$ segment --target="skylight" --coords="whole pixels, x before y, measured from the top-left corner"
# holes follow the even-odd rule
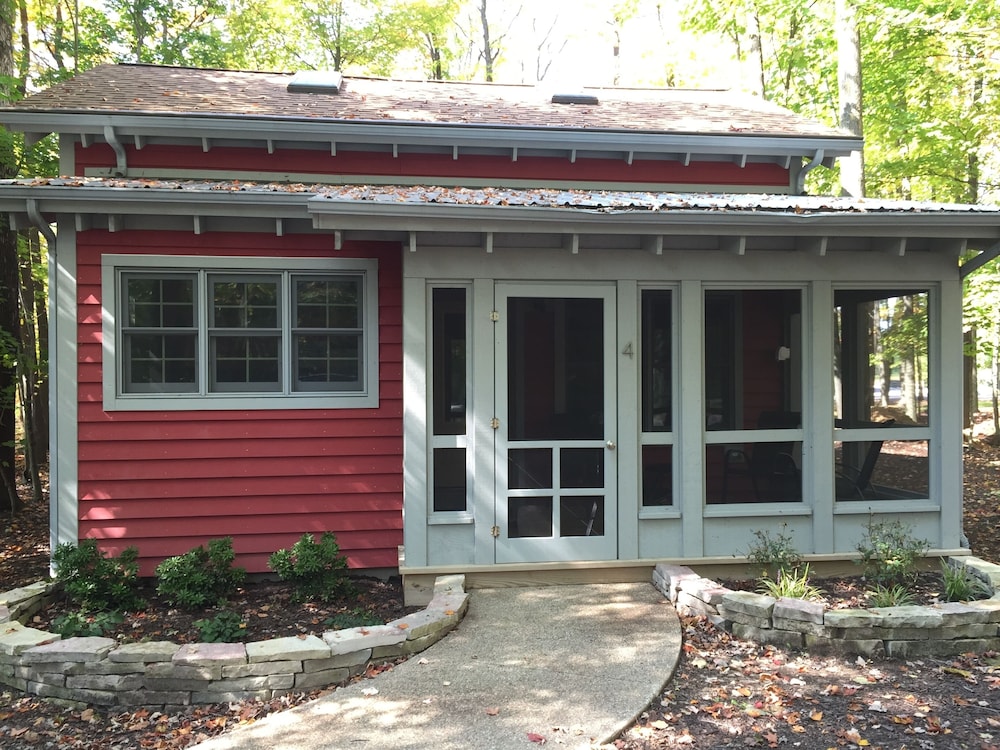
[[[343,76],[339,71],[316,70],[308,70],[295,73],[287,86],[287,91],[291,93],[310,93],[339,94],[343,83]]]

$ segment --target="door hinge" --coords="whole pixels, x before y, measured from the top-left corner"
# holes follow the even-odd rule
[[[493,310],[490,314],[490,320],[493,322],[498,322],[500,318],[500,314],[497,310]]]
[[[492,429],[497,430],[500,426],[500,421],[497,417],[493,417],[490,421],[490,425]]]
[[[491,533],[493,538],[498,538],[500,535],[500,527],[495,525],[491,527]]]

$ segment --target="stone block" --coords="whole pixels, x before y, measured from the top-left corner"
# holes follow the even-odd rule
[[[452,574],[436,577],[433,590],[434,596],[453,593],[465,593],[465,574]]]
[[[328,631],[323,634],[323,639],[330,647],[332,656],[384,646],[397,645],[405,641],[407,636],[405,631],[388,625],[377,625],[368,627],[362,627],[333,631]]]
[[[78,665],[78,669],[75,673],[79,674],[96,675],[113,675],[144,674],[147,666],[145,663],[136,662],[128,663],[115,663],[108,660],[104,660],[99,662],[82,664]]]
[[[885,654],[884,641],[877,639],[844,639],[804,634],[805,648],[812,653],[836,655],[840,656],[861,655],[867,658],[876,659],[884,658]]]
[[[300,661],[308,659],[318,659],[327,657],[331,655],[330,646],[320,638],[314,635],[307,635],[301,638],[293,636],[248,643],[246,647],[246,655],[249,663],[284,661]]]
[[[445,616],[450,618],[454,617],[456,621],[464,615],[468,608],[470,596],[462,591],[458,593],[448,593],[436,594],[427,605],[426,610],[432,610],[440,612]]]
[[[989,584],[995,591],[1000,588],[1000,565],[980,559],[976,557],[965,557],[961,558],[949,558],[949,564],[953,561],[960,561],[963,566],[972,572],[978,577]]]
[[[5,604],[0,604],[0,624],[10,622],[13,618],[12,619],[10,608]]]
[[[727,616],[731,613],[741,613],[757,618],[770,618],[776,601],[774,597],[766,595],[743,591],[734,591],[723,596],[719,611]]]
[[[797,619],[787,619],[775,616],[771,619],[772,629],[789,631],[820,636],[828,635],[829,631],[824,625]]]
[[[892,628],[933,628],[940,627],[943,623],[943,615],[940,611],[928,606],[912,605],[895,607],[871,608],[870,612],[878,617],[878,621],[874,626]]]
[[[302,673],[295,676],[294,689],[304,689],[319,688],[341,684],[351,676],[350,670],[346,668],[325,670],[309,673]]]
[[[60,672],[42,672],[32,666],[16,666],[14,673],[16,677],[24,679],[30,682],[38,682],[52,685],[65,686],[67,675]]]
[[[725,595],[733,592],[729,589],[709,579],[699,577],[694,579],[688,578],[680,579],[677,589],[677,598],[684,594],[697,598],[717,608],[721,603]]]
[[[38,646],[25,651],[21,656],[23,663],[32,664],[47,662],[96,662],[105,658],[117,645],[114,639],[99,637],[74,637]]]
[[[189,691],[204,690],[211,681],[222,679],[223,664],[211,666],[180,666],[173,663],[155,663],[147,666],[144,683],[148,690],[173,692],[178,691]]]
[[[443,630],[450,630],[459,621],[459,617],[456,613],[449,616],[444,615],[443,611],[424,609],[393,621],[386,624],[406,632],[406,640],[415,640]]]
[[[996,598],[1000,595],[996,595],[991,599],[967,602],[967,606],[978,610],[984,612],[987,617],[989,622],[993,622],[1000,623],[1000,598]],[[2,647],[2,637],[0,637],[0,647]]]
[[[944,626],[953,626],[986,623],[990,622],[990,614],[988,610],[972,606],[968,603],[962,602],[944,602],[933,606],[935,609],[941,612]]]
[[[243,677],[223,680],[212,682],[207,688],[206,692],[222,692],[226,693],[251,692],[277,688],[288,689],[294,687],[294,674],[289,673],[285,674],[279,674]]]
[[[53,698],[84,704],[104,706],[117,705],[117,692],[63,687],[40,683],[28,682],[28,692],[40,697]]]
[[[1000,639],[994,638],[987,639],[928,640],[916,641],[891,641],[887,643],[887,653],[890,657],[899,658],[908,658],[930,656],[952,656],[968,653],[974,653],[978,654],[1000,648]]]
[[[357,651],[330,657],[326,659],[314,660],[307,660],[302,663],[302,669],[295,671],[313,672],[331,669],[360,667],[366,665],[372,656],[372,649],[365,649],[367,650]]]
[[[113,662],[131,663],[138,662],[146,663],[159,662],[170,662],[181,647],[177,644],[167,641],[153,641],[149,642],[125,644],[110,652],[108,659]]]
[[[772,611],[773,619],[795,620],[822,625],[824,623],[825,607],[823,603],[783,597],[777,600]]]
[[[752,640],[758,643],[766,644],[795,649],[801,649],[804,644],[804,633],[782,630],[776,630],[772,628],[761,629],[739,623],[733,623],[733,635],[744,640]]]
[[[654,585],[672,602],[676,600],[676,593],[683,580],[701,578],[693,570],[685,566],[673,565],[661,563],[654,567]],[[660,583],[657,586],[657,579]]]
[[[136,675],[78,675],[66,677],[66,684],[67,688],[94,690],[104,690],[122,692],[127,692],[141,689],[144,685],[144,675]]]
[[[737,611],[731,611],[724,607],[720,607],[720,614],[735,624],[738,623],[760,629],[771,628],[771,617],[760,617]]]
[[[164,691],[138,690],[119,695],[119,704],[125,706],[188,706],[191,702],[191,694],[187,691]]]
[[[6,605],[12,609],[17,605],[29,600],[47,595],[55,585],[53,582],[40,581],[26,586],[17,588],[4,592],[0,592],[0,604]]]
[[[702,599],[682,591],[678,591],[676,599],[674,603],[677,612],[683,615],[718,615],[718,609]]]
[[[845,628],[847,629],[869,627],[874,627],[881,624],[881,619],[868,610],[861,610],[845,609],[843,610],[827,610],[824,614],[824,624],[829,628]]]
[[[0,654],[11,656],[18,656],[30,649],[57,641],[61,639],[60,635],[22,626],[19,622],[13,621],[0,625]]]
[[[195,643],[181,646],[172,658],[172,662],[177,665],[190,666],[222,666],[247,663],[246,645],[239,643]]]
[[[263,676],[286,673],[295,673],[303,671],[303,661],[281,661],[279,662],[265,662],[242,665],[225,666],[222,670],[222,679],[228,679]]]
[[[23,669],[29,669],[34,673],[40,674],[49,673],[54,673],[65,676],[72,675],[84,674],[87,665],[81,662],[45,662],[33,664],[29,664],[22,661],[18,663],[18,668]],[[101,664],[100,661],[94,664]]]

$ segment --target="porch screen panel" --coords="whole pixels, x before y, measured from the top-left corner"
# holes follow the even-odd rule
[[[802,502],[802,289],[764,289],[706,290],[704,300],[704,334],[706,500],[709,504],[738,503]],[[748,439],[748,431],[761,432],[760,438]]]
[[[192,274],[157,275],[134,273],[122,274],[122,296],[126,303],[126,314],[121,328],[124,359],[122,390],[127,393],[197,393],[197,352],[198,338],[196,308],[196,277]]]
[[[674,334],[673,290],[667,289],[642,289],[641,294],[641,346],[640,351],[641,373],[641,504],[643,508],[673,506],[673,441]]]
[[[467,313],[468,295],[467,289],[462,287],[439,287],[431,290],[431,346],[430,419],[434,449],[431,453],[432,494],[431,503],[433,512],[468,511],[468,423],[467,416],[468,382],[468,363],[467,350],[469,317]]]
[[[925,288],[869,288],[837,289],[834,293],[834,412],[836,431],[834,500],[849,504],[882,500],[916,500],[929,498],[930,404],[934,386],[928,354],[932,327],[930,290]]]

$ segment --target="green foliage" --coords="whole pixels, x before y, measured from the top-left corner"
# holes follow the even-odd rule
[[[78,546],[66,543],[58,545],[53,556],[57,579],[62,585],[67,596],[85,611],[123,611],[141,608],[144,602],[139,594],[138,551],[136,547],[128,547],[117,557],[107,557],[99,550],[95,539],[85,539]]]
[[[338,613],[324,621],[324,627],[331,629],[345,629],[359,627],[368,627],[383,624],[382,620],[359,608],[356,608],[345,612]]]
[[[990,597],[993,592],[991,587],[984,581],[975,575],[970,569],[963,565],[952,566],[942,559],[941,564],[941,570],[944,586],[945,600],[951,602],[976,600]]]
[[[207,547],[199,546],[184,554],[166,559],[156,568],[157,592],[173,605],[191,609],[199,608],[222,601],[244,580],[246,573],[245,569],[233,566],[235,555],[232,548],[232,537],[209,540]]]
[[[278,550],[269,557],[268,565],[283,580],[293,584],[295,598],[300,599],[324,601],[353,593],[353,587],[347,575],[347,562],[341,553],[335,537],[331,532],[324,532],[319,542],[315,542],[312,534],[305,534],[289,549]]]
[[[868,593],[871,607],[886,607],[907,606],[915,604],[915,600],[913,595],[904,585],[898,584],[880,584],[875,585]]]
[[[757,541],[751,543],[746,556],[749,562],[759,568],[764,576],[770,573],[777,574],[782,571],[791,571],[797,569],[801,563],[801,555],[795,548],[791,537],[784,533],[779,533],[773,538],[768,530],[756,530],[752,533]]]
[[[201,641],[209,643],[230,643],[242,641],[246,635],[246,624],[242,617],[233,611],[225,610],[218,613],[214,617],[196,620],[193,624],[199,631]]]
[[[776,577],[772,579],[765,575],[761,579],[758,591],[763,594],[767,594],[776,598],[790,598],[810,600],[817,600],[822,598],[822,591],[809,583],[809,567],[807,563],[800,573],[798,568],[790,569],[779,569]]]
[[[857,549],[860,554],[860,562],[864,567],[866,577],[879,584],[901,583],[913,579],[917,571],[917,564],[930,547],[929,541],[912,537],[911,528],[897,519],[885,521],[875,521],[870,518],[864,538],[857,543]]]
[[[77,637],[98,637],[103,636],[125,620],[119,612],[99,612],[92,614],[78,611],[64,614],[55,618],[52,623],[52,630],[64,638]]]

